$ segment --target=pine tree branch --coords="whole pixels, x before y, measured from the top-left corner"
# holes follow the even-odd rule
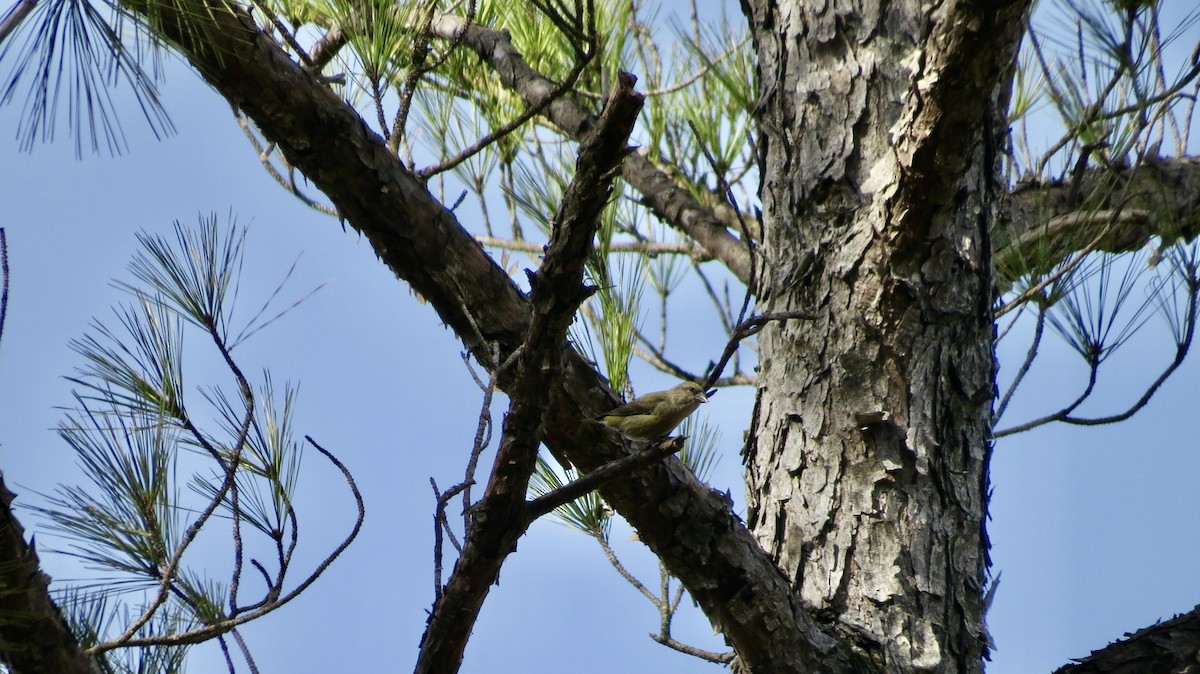
[[[286,158],[328,196],[348,224],[366,237],[383,263],[424,297],[482,363],[493,343],[509,354],[523,343],[530,323],[530,304],[505,273],[441,203],[391,156],[382,140],[368,128],[359,115],[316,77],[291,60],[241,9],[213,0],[183,0],[156,9],[155,24],[160,33],[171,40],[211,86],[255,121],[265,140],[276,143]],[[815,669],[858,660],[853,639],[817,625],[804,609],[791,584],[721,496],[699,481],[675,458],[639,468],[628,480],[615,480],[600,489],[605,499],[639,530],[641,538],[684,584],[714,624],[719,624],[746,664],[774,672],[782,666]],[[562,343],[563,385],[553,398],[545,423],[545,445],[563,453],[584,472],[619,458],[625,450],[593,424],[583,423],[618,403],[594,368],[566,342]],[[729,236],[729,255],[744,257],[745,247]],[[142,14],[147,8],[130,0],[126,8]],[[507,392],[514,380],[505,374],[498,383]]]
[[[593,470],[582,477],[531,501],[528,508],[528,518],[532,521],[597,489],[606,482],[612,479],[627,476],[634,468],[679,452],[683,448],[683,437],[675,437],[654,444],[636,453],[629,455]]]
[[[686,255],[694,259],[704,260],[705,251],[696,245],[687,243],[664,243],[649,241],[626,243],[612,243],[607,250],[611,253],[625,253],[655,255],[665,254]],[[537,255],[542,255],[544,248],[544,244],[531,241],[509,239],[487,236],[475,236],[476,240],[482,245],[499,249],[520,252]]]
[[[1168,244],[1176,240],[1192,241],[1200,231],[1200,157],[1181,157],[1148,163],[1116,172],[1106,169],[1088,170],[1069,180],[1019,185],[1011,194],[1004,219],[993,228],[994,251],[1000,284],[1010,284],[1017,279],[1002,276],[1008,270],[1025,268],[1019,261],[1037,259],[1039,269],[1046,270],[1071,256],[1103,232],[1104,237],[1093,246],[1096,250],[1115,253],[1136,250],[1155,237],[1164,238]],[[1097,203],[1079,204],[1079,194],[1106,195]]]
[[[581,144],[575,174],[565,191],[542,265],[537,272],[529,272],[532,312],[528,335],[520,351],[515,379],[508,391],[510,402],[492,474],[482,499],[473,507],[463,549],[449,581],[436,601],[423,636],[415,672],[419,674],[442,674],[457,671],[481,607],[503,564],[533,520],[525,496],[541,442],[546,414],[562,376],[562,345],[579,306],[595,291],[583,284],[583,270],[600,223],[600,214],[609,201],[618,166],[628,151],[626,146],[644,99],[632,91],[635,78],[622,72],[593,134]]]
[[[673,180],[642,153],[632,153],[624,161],[622,177],[642,195],[643,203],[662,219],[699,243],[712,257],[721,261],[744,283],[749,277],[750,261],[745,245],[727,230],[724,223],[713,212],[694,199],[689,192]],[[463,45],[473,50],[492,68],[503,84],[518,93],[528,105],[536,105],[555,89],[554,83],[528,65],[509,39],[506,33],[447,14],[439,14],[431,24],[433,33],[444,40],[459,39]],[[556,100],[544,109],[544,115],[567,134],[577,139],[582,138],[595,122],[594,116],[567,96]]]
[[[1073,663],[1057,669],[1054,674],[1142,674],[1146,672],[1154,672],[1164,674],[1185,674],[1195,671],[1196,664],[1200,659],[1200,605],[1190,612],[1126,635],[1124,639],[1113,643]]]
[[[2,43],[17,29],[27,16],[33,12],[37,4],[37,0],[20,0],[16,5],[9,10],[0,20],[0,43]]]

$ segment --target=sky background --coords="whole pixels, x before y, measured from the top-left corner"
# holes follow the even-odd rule
[[[222,99],[171,57],[162,94],[178,133],[160,142],[149,135],[126,97],[118,96],[132,149],[119,158],[87,154],[79,161],[64,128],[55,142],[21,153],[16,138],[21,103],[0,108],[0,182],[12,277],[8,317],[0,347],[0,467],[19,504],[35,505],[58,484],[81,480],[72,451],[52,431],[71,395],[66,376],[82,363],[67,342],[84,334],[93,316],[106,320],[123,295],[108,282],[125,278],[139,230],[168,235],[175,219],[190,225],[209,213],[250,226],[243,292],[248,307],[265,298],[298,257],[286,296],[295,298],[324,283],[322,290],[234,352],[247,373],[270,369],[276,381],[300,382],[296,427],[338,455],[354,473],[368,510],[360,538],[303,597],[243,631],[263,672],[411,669],[432,595],[432,476],[444,487],[458,481],[473,435],[481,397],[459,357],[462,345],[375,257],[366,241],[286,194],[265,174]],[[1200,601],[1193,561],[1200,557],[1196,517],[1200,454],[1193,426],[1198,366],[1189,359],[1144,411],[1120,425],[1097,428],[1045,427],[997,442],[992,469],[991,534],[994,572],[1004,574],[989,621],[998,648],[987,671],[997,674],[1048,672],[1132,630],[1188,610]],[[658,628],[656,610],[613,572],[592,540],[545,519],[532,526],[491,593],[466,654],[463,672],[534,671],[640,671],[711,672],[719,669],[656,645],[645,636]],[[314,452],[308,452],[300,482],[301,567],[318,562],[352,524],[353,503],[338,475]],[[1162,321],[1153,318],[1111,367],[1092,412],[1123,409],[1171,356]],[[1073,398],[1084,374],[1072,352],[1051,339],[1009,414],[1014,422],[1042,414]],[[711,481],[744,506],[738,455],[752,400],[751,389],[724,389],[703,411],[721,431],[721,461]],[[697,371],[720,353],[724,337],[702,325],[674,356]],[[657,582],[654,559],[618,524],[613,537],[622,558],[645,582]],[[689,608],[676,619],[675,638],[703,647],[722,648],[702,614]],[[1020,362],[1028,329],[1018,328],[1000,347],[1002,377]],[[43,553],[44,567],[60,582],[83,574],[70,558]],[[200,541],[200,564],[223,569],[222,531]],[[189,671],[218,671],[222,664],[215,645],[194,648]],[[639,392],[666,388],[672,380],[643,368],[634,372]],[[707,314],[707,299],[692,289],[673,312]],[[194,339],[200,380],[219,376],[204,368],[203,343]],[[28,531],[40,531],[28,510],[20,513]],[[41,549],[62,542],[39,532]]]

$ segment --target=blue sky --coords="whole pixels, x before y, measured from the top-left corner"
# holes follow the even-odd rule
[[[432,596],[430,475],[444,486],[457,480],[472,438],[480,397],[460,359],[461,343],[382,266],[364,240],[290,197],[263,172],[223,101],[174,59],[168,60],[164,96],[178,134],[157,143],[129,108],[122,117],[132,150],[120,158],[89,155],[78,161],[68,137],[21,154],[15,135],[20,106],[0,108],[4,163],[0,167],[12,278],[8,320],[0,347],[0,466],[19,503],[38,504],[40,493],[81,478],[71,451],[52,431],[70,397],[69,375],[81,360],[66,346],[123,296],[107,282],[124,277],[138,230],[168,234],[174,220],[192,223],[209,212],[250,224],[246,299],[263,298],[299,255],[299,268],[289,287],[294,298],[323,283],[321,291],[236,352],[248,372],[270,368],[276,380],[301,383],[297,428],[335,452],[354,473],[366,500],[368,515],[361,537],[307,594],[244,632],[263,671],[339,671],[349,662],[367,671],[410,668]],[[1146,410],[1121,425],[1098,428],[1047,427],[998,442],[993,465],[992,538],[995,567],[1004,577],[989,621],[998,646],[990,673],[1047,672],[1125,633],[1196,605],[1200,592],[1190,560],[1200,558],[1200,536],[1193,516],[1200,455],[1192,428],[1197,366],[1189,360]],[[645,636],[658,628],[655,610],[613,572],[592,541],[546,520],[536,524],[507,564],[485,608],[466,655],[464,672],[557,670],[568,660],[575,672],[648,671],[700,672],[718,669],[654,644]],[[312,563],[340,538],[352,520],[352,503],[335,473],[310,451],[301,480],[302,558]],[[722,432],[722,461],[712,481],[742,503],[738,451],[752,401],[749,389],[723,391],[704,410]],[[1010,414],[1026,419],[1072,397],[1080,375],[1068,351],[1050,346]],[[1137,396],[1149,370],[1168,359],[1160,322],[1152,321],[1105,381],[1106,402],[1118,408]],[[619,526],[614,537],[624,560],[647,582],[657,578],[655,560]],[[676,638],[704,647],[720,648],[703,616],[691,609],[676,621]],[[715,334],[684,351],[685,363],[697,369],[720,352],[721,338]],[[195,648],[191,671],[217,671],[220,655],[212,645]],[[81,574],[69,559],[43,554],[48,573],[61,580]],[[1001,367],[1013,367],[1026,346],[1014,338],[1001,347]],[[641,392],[672,384],[664,375],[641,370],[636,376]],[[214,534],[203,547],[217,549],[222,534]],[[38,530],[33,517],[25,512],[26,528]],[[39,534],[42,548],[56,542]],[[215,554],[214,569],[228,563]]]

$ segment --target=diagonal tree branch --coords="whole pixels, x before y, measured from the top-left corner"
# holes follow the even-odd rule
[[[662,219],[699,243],[712,257],[721,261],[744,283],[749,277],[750,262],[747,246],[728,231],[724,222],[710,209],[704,206],[640,152],[628,155],[623,167],[623,178],[642,195],[643,203]],[[479,55],[495,72],[503,84],[519,94],[527,105],[537,105],[556,88],[555,84],[528,65],[505,33],[449,14],[438,14],[431,24],[431,30],[439,39],[456,39]],[[592,114],[569,98],[562,97],[547,106],[542,114],[571,137],[580,139],[595,122]]]
[[[675,437],[653,444],[647,448],[591,471],[584,476],[534,499],[529,502],[528,516],[532,520],[547,514],[564,505],[583,497],[599,488],[604,482],[624,476],[637,466],[654,461],[660,460],[669,455],[678,453],[682,448],[685,437]]]
[[[1148,672],[1167,674],[1184,674],[1195,671],[1196,664],[1200,659],[1200,605],[1190,612],[1129,634],[1125,638],[1072,663],[1056,670],[1054,674],[1142,674]]]
[[[583,286],[583,269],[611,191],[614,178],[642,104],[643,97],[633,92],[634,78],[623,72],[595,131],[580,147],[576,174],[565,192],[541,269],[536,273],[530,272],[532,320],[517,363],[518,372],[509,391],[511,401],[493,471],[483,499],[473,508],[464,546],[450,580],[435,605],[423,637],[416,669],[417,674],[441,674],[457,671],[467,643],[490,587],[497,581],[502,564],[531,523],[525,497],[536,462],[546,411],[561,378],[562,343],[579,306],[595,289]]]
[[[329,197],[349,224],[364,235],[384,263],[422,295],[482,363],[490,363],[491,344],[508,354],[524,343],[530,322],[530,304],[501,269],[440,202],[391,156],[381,138],[370,130],[356,112],[314,76],[296,64],[238,8],[212,0],[177,0],[178,4],[156,7],[154,17],[157,32],[172,40],[210,85],[254,120],[264,136]],[[675,458],[634,470],[628,479],[606,484],[600,492],[640,532],[641,538],[662,559],[742,656],[744,663],[760,672],[817,670],[862,659],[854,652],[852,638],[840,638],[811,620],[784,575],[733,512],[724,496],[701,483]],[[545,423],[545,443],[585,472],[622,457],[626,451],[595,424],[585,422],[618,402],[594,368],[564,341],[562,394],[553,396]],[[128,0],[127,7],[145,17],[146,6]],[[511,375],[502,372],[499,384],[506,391],[512,384]]]
[[[1050,269],[1103,233],[1095,248],[1100,251],[1119,253],[1138,249],[1155,237],[1163,237],[1168,244],[1175,239],[1192,240],[1200,231],[1200,157],[1182,157],[1148,163],[1116,173],[1107,169],[1093,169],[1069,180],[1019,185],[1011,194],[1003,220],[993,228],[997,271],[1001,276],[1008,270],[1024,270],[1023,260],[1037,260],[1039,268]],[[1079,204],[1079,194],[1109,195],[1097,203]],[[1010,284],[1016,279],[1000,277],[998,282]]]

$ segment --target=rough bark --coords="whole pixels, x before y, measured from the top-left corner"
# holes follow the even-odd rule
[[[447,586],[436,601],[423,636],[415,672],[419,674],[449,674],[458,670],[468,641],[490,587],[497,582],[502,565],[532,521],[525,498],[542,438],[545,414],[561,376],[562,343],[578,308],[595,290],[583,285],[583,270],[612,189],[612,184],[644,99],[632,91],[634,79],[623,72],[593,134],[580,148],[575,174],[564,195],[539,272],[530,272],[532,317],[528,335],[516,358],[514,383],[508,390],[510,402],[493,468],[483,497],[473,508],[463,548]]]
[[[748,523],[820,621],[856,629],[880,672],[979,672],[985,649],[981,596],[988,562],[985,530],[989,419],[994,389],[991,252],[989,233],[1001,194],[998,164],[1008,86],[1028,1],[979,3],[745,2],[760,66],[760,124],[766,148],[763,159],[764,303],[769,311],[804,309],[818,314],[817,321],[771,325],[762,332],[759,389],[751,434],[746,446]]]
[[[508,354],[523,343],[530,320],[529,303],[506,275],[435,198],[398,162],[354,110],[310,73],[297,66],[242,12],[215,1],[189,0],[155,10],[155,29],[172,41],[212,87],[253,119],[264,137],[277,144],[288,160],[325,193],[350,225],[363,234],[384,263],[426,298],[441,318],[483,362],[489,362],[492,345]],[[803,611],[788,582],[751,536],[724,496],[700,482],[674,457],[634,471],[626,480],[609,482],[600,492],[638,531],[640,538],[663,560],[756,673],[843,670],[858,661],[851,643],[818,626]],[[545,443],[586,473],[626,455],[624,448],[590,419],[619,403],[590,364],[563,343],[563,395],[553,395],[545,423]],[[511,377],[501,376],[501,388],[512,385]],[[129,4],[135,13],[146,8]]]
[[[745,0],[763,70],[760,119],[764,137],[765,276],[761,288],[767,309],[819,312],[818,322],[772,326],[761,337],[763,371],[752,436],[747,446],[750,512],[757,540],[731,511],[726,497],[701,484],[673,457],[603,487],[604,495],[681,580],[753,672],[978,671],[983,650],[980,591],[986,564],[986,426],[992,397],[990,231],[998,207],[997,151],[1007,78],[1027,1],[928,4],[831,1],[820,8]],[[529,302],[441,204],[404,168],[356,113],[315,77],[294,63],[241,12],[206,0],[181,0],[150,12],[156,29],[173,41],[213,87],[240,109],[324,192],[390,268],[412,285],[481,359],[520,347],[530,327]],[[544,420],[545,441],[586,473],[624,455],[621,447],[587,420],[616,402],[593,368],[564,343],[562,380]],[[640,185],[650,205],[687,232],[690,217],[718,237],[709,252],[737,270],[737,243],[702,206],[654,206],[661,184],[653,174]],[[564,118],[556,123],[573,134],[586,126],[581,108],[575,128]],[[126,6],[143,14],[149,8],[132,0]],[[484,56],[491,68],[507,62]]]
[[[1200,158],[1183,157],[1151,162],[1136,167],[1117,170],[1097,169],[1085,172],[1068,181],[1021,184],[1013,191],[1003,217],[994,229],[997,270],[1002,283],[1012,284],[1016,275],[1030,271],[1043,273],[1090,243],[1094,250],[1118,253],[1139,249],[1157,236],[1169,244],[1179,239],[1191,241],[1200,231]]]
[[[1200,605],[1192,611],[1169,620],[1138,631],[1072,664],[1061,667],[1053,674],[1194,674],[1200,661]]]
[[[26,544],[23,528],[11,510],[14,497],[0,477],[0,594],[0,660],[18,674],[92,674],[99,671],[94,660],[83,653],[74,634],[49,595],[49,577],[41,571],[38,557],[32,542]]]

